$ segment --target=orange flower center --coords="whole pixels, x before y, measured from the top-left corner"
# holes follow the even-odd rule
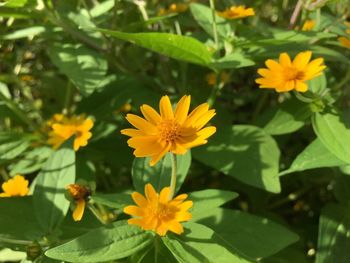
[[[159,130],[159,134],[162,139],[168,142],[172,142],[176,140],[179,137],[180,133],[180,125],[174,120],[165,120],[161,122],[158,128]]]
[[[289,67],[284,70],[284,74],[285,80],[289,81],[294,80],[303,80],[303,79],[305,75],[303,71],[300,71],[293,67]]]
[[[157,208],[153,209],[151,209],[151,214],[159,219],[159,220],[164,221],[170,221],[174,219],[175,217],[175,215],[178,210],[178,208],[174,206],[172,206],[165,204],[160,204],[162,203],[158,204]]]
[[[68,186],[68,191],[70,195],[71,195],[74,200],[80,200],[84,199],[84,200],[90,195],[90,191],[86,187],[76,184],[72,184]]]

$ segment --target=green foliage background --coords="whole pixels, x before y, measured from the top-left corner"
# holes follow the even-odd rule
[[[255,8],[256,16],[230,22],[216,15],[214,20],[208,1],[198,1],[190,4],[187,12],[158,16],[159,8],[168,8],[172,1],[92,0],[57,1],[53,0],[9,0],[0,3],[0,164],[1,182],[17,174],[25,175],[31,182],[31,195],[27,197],[0,198],[0,247],[26,252],[21,262],[260,262],[268,263],[307,262],[347,262],[350,243],[350,165],[350,83],[350,50],[340,45],[336,37],[347,36],[345,22],[350,14],[349,0],[298,1],[284,0],[216,1],[218,11],[236,3]],[[142,192],[145,184],[151,182],[158,190],[170,183],[171,163],[168,155],[156,167],[148,167],[148,159],[135,159],[119,131],[129,125],[125,120],[125,103],[131,104],[131,112],[138,114],[140,105],[147,104],[156,107],[163,94],[169,95],[174,103],[187,93],[192,96],[192,108],[207,101],[218,111],[212,122],[217,131],[208,144],[194,149],[183,156],[178,156],[178,193],[187,193],[194,203],[192,220],[184,224],[186,232],[180,236],[172,234],[162,237],[127,224],[122,208],[132,203],[130,193],[135,190]],[[259,90],[255,81],[258,70],[268,58],[276,59],[281,52],[288,52],[291,56],[310,49],[315,57],[324,57],[327,68],[324,74],[309,82],[309,92],[301,94],[291,92],[278,94],[269,90]],[[89,145],[74,153],[71,139],[55,151],[44,143],[39,130],[54,113],[85,114],[95,120]],[[82,182],[91,188],[90,208],[81,222],[73,222],[66,186],[75,182]],[[205,76],[213,71],[219,76],[224,71],[231,75],[228,83],[209,86]],[[304,32],[299,30],[306,19],[314,19],[317,25],[312,31]],[[0,261],[5,261],[13,256],[13,251],[1,250]],[[302,8],[294,24],[289,21],[299,2]],[[98,221],[103,216],[109,216],[107,220]]]

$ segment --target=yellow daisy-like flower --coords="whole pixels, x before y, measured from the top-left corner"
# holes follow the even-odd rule
[[[28,195],[29,191],[28,184],[29,186],[29,182],[24,177],[20,175],[17,175],[2,184],[2,187],[3,193],[0,193],[0,197],[9,197],[20,196],[24,196]]]
[[[76,116],[68,117],[61,114],[55,114],[52,119],[53,120],[48,121],[48,124],[51,129],[48,134],[49,135],[48,144],[52,145],[54,149],[58,148],[69,138],[74,135],[76,136],[74,140],[73,147],[76,152],[79,148],[87,145],[89,139],[91,138],[92,134],[90,131],[93,126],[93,121],[89,118],[86,119],[84,115],[80,115]]]
[[[75,202],[75,208],[73,212],[73,217],[74,221],[80,221],[82,218],[85,210],[86,204],[87,199],[91,194],[90,190],[86,187],[78,184],[72,184],[67,187],[68,192]]]
[[[208,85],[212,86],[216,86],[217,76],[215,72],[212,72],[208,74],[207,73],[206,78]],[[220,82],[224,84],[228,83],[230,79],[230,75],[227,72],[223,71],[222,71],[220,75]]]
[[[183,201],[189,196],[186,194],[181,194],[173,199],[169,199],[171,189],[168,187],[163,188],[159,195],[150,183],[145,186],[145,196],[144,196],[137,192],[132,193],[132,197],[137,206],[133,205],[124,208],[124,213],[137,217],[128,220],[129,224],[141,226],[140,227],[145,230],[152,230],[162,237],[169,231],[179,234],[183,233],[183,227],[180,222],[189,221],[192,217],[191,213],[186,210],[190,209],[193,205],[193,201]]]
[[[201,104],[188,115],[190,104],[190,96],[184,95],[178,103],[174,112],[168,95],[162,97],[159,104],[160,115],[151,107],[145,104],[140,107],[142,113],[145,119],[133,114],[127,114],[126,119],[137,129],[124,129],[120,133],[132,137],[127,141],[130,147],[135,149],[134,154],[137,157],[152,157],[149,165],[154,166],[167,152],[171,152],[175,154],[185,154],[188,149],[207,143],[207,138],[216,133],[216,128],[212,126],[203,128],[215,115],[215,110],[209,110],[209,105],[206,103]]]
[[[167,14],[181,13],[186,12],[188,9],[188,4],[184,3],[180,3],[174,4],[176,3],[172,4],[171,4],[168,9],[165,9],[163,8],[159,10],[158,15],[160,16],[169,15]]]
[[[303,25],[301,30],[304,31],[310,31],[314,28],[316,24],[314,20],[306,20]]]
[[[339,37],[338,40],[343,46],[350,49],[350,39],[346,37]]]
[[[255,12],[253,8],[245,8],[245,6],[241,5],[237,6],[232,6],[223,11],[220,12],[219,10],[217,13],[218,15],[227,19],[237,19],[255,15]]]
[[[268,69],[262,68],[258,69],[258,73],[263,77],[256,79],[256,83],[260,84],[260,88],[270,88],[274,89],[278,92],[287,92],[291,90],[295,90],[301,92],[305,92],[309,89],[305,82],[314,78],[322,74],[322,71],[327,67],[322,63],[324,62],[323,58],[318,58],[310,61],[312,55],[312,51],[304,51],[306,52],[301,52],[295,57],[293,62],[287,53],[280,54],[279,58],[279,62],[274,61],[276,60],[268,59],[265,63]]]

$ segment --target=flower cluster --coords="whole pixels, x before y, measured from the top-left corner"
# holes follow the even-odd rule
[[[19,175],[15,175],[12,179],[10,179],[2,184],[2,188],[3,192],[1,194],[0,192],[0,197],[7,197],[24,196],[28,195],[29,191],[28,187],[29,183],[23,176]]]

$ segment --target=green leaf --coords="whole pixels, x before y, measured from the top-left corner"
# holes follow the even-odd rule
[[[349,214],[350,209],[349,206],[345,206],[336,204],[329,204],[322,211],[319,225],[318,246],[316,257],[316,263],[331,263],[335,262],[340,263],[348,263],[348,249],[350,245],[350,212]]]
[[[20,29],[2,36],[0,36],[0,39],[9,40],[11,40],[23,38],[31,38],[44,32],[45,32],[45,27],[41,26],[35,26],[33,27],[26,28],[24,29]]]
[[[208,7],[204,5],[196,3],[192,3],[191,5],[190,3],[190,9],[193,16],[197,23],[211,36],[213,36],[213,16],[211,8]],[[224,39],[228,37],[231,33],[232,31],[230,25],[227,21],[227,20],[215,14],[215,18],[217,27],[217,35]]]
[[[118,221],[110,226],[103,227],[95,230],[57,247],[51,249],[46,252],[45,255],[51,258],[71,262],[102,262],[120,259],[127,257],[149,246],[153,241],[153,235],[151,232],[147,232],[136,226],[127,224],[127,221]]]
[[[198,263],[205,262],[221,262],[244,263],[249,262],[239,256],[234,248],[228,244],[218,235],[211,229],[203,225],[194,223],[185,223],[184,225],[186,229],[184,234],[179,236],[172,234],[170,234],[162,238],[163,241],[179,262],[185,263],[189,262],[193,263],[198,262]]]
[[[73,138],[64,143],[57,151],[53,152],[44,165],[42,170],[36,178],[36,183],[33,194],[35,211],[38,220],[44,230],[50,233],[56,229],[56,228],[61,222],[67,213],[69,208],[70,202],[65,196],[67,186],[75,182],[75,153],[72,146]]]
[[[216,208],[238,197],[238,194],[234,192],[216,189],[205,189],[207,190],[198,191],[190,193],[188,199],[189,200],[193,201],[194,205],[192,209],[191,213],[193,216],[194,219],[196,215],[201,213],[206,212],[210,209],[215,208]]]
[[[349,119],[350,117],[350,112],[348,111],[343,114],[335,113],[331,112],[317,113],[313,116],[312,122],[314,130],[320,140],[327,149],[338,158],[346,163],[350,164],[350,131],[349,127],[350,123]]]
[[[194,157],[203,163],[220,171],[225,174],[232,176],[245,183],[271,192],[278,193],[281,189],[278,174],[279,160],[280,152],[278,147],[273,138],[258,127],[247,125],[237,125],[230,127],[219,127],[217,133],[211,138],[207,144],[193,150]]]
[[[7,132],[3,132],[1,133],[0,134],[0,160],[11,160],[17,157],[21,154],[26,150],[28,149],[31,143],[32,136],[27,134],[21,133]]]
[[[159,192],[165,187],[170,186],[172,167],[171,154],[169,153],[153,167],[149,165],[150,158],[135,158],[133,164],[132,169],[132,173],[133,183],[135,188],[138,192],[142,193],[144,192],[144,188],[147,183],[151,183],[157,192]],[[182,155],[176,155],[177,163],[177,177],[176,192],[179,190],[186,177],[191,164],[191,153],[189,150],[186,154]]]
[[[39,147],[35,148],[32,150],[27,152],[18,162],[13,164],[9,166],[11,175],[22,174],[29,174],[36,171],[40,169],[52,152],[53,151],[50,147],[44,146],[43,147]]]
[[[248,58],[241,53],[237,51],[235,52],[225,56],[224,57],[217,60],[216,60],[209,65],[214,68],[220,70],[226,69],[230,69],[246,67],[250,66],[255,65],[254,61]]]
[[[43,233],[37,220],[35,220],[35,213],[33,207],[33,199],[30,195],[25,197],[18,197],[0,198],[0,244],[8,239],[30,240],[34,240],[40,237]]]
[[[309,105],[301,102],[295,99],[289,100],[281,105],[271,120],[264,126],[264,131],[271,135],[279,135],[286,134],[294,132],[298,130],[304,126],[306,120],[310,117],[312,113],[310,110]]]
[[[51,60],[59,69],[65,75],[74,83],[83,95],[89,95],[95,90],[99,89],[105,78],[107,71],[107,62],[103,56],[95,51],[81,45],[76,45],[56,43],[48,48],[48,54]]]
[[[142,47],[149,49],[153,51],[172,58],[204,66],[208,66],[211,60],[211,54],[206,46],[202,43],[195,39],[191,37],[172,34],[166,33],[126,33],[117,31],[113,31],[104,29],[98,29],[98,31],[122,40],[128,41]]]
[[[302,171],[310,169],[325,167],[332,167],[339,166],[347,164],[340,160],[333,154],[322,144],[321,140],[317,138],[302,151],[296,158],[293,162],[289,169],[280,173],[280,175],[283,175],[298,171]]]
[[[308,81],[308,87],[310,91],[316,94],[317,94],[321,95],[327,88],[327,80],[325,74],[321,74],[321,75],[313,79]]]
[[[230,245],[247,258],[254,259],[264,258],[274,254],[298,240],[298,236],[286,228],[268,219],[248,214],[240,211],[217,208],[202,214],[202,218],[195,219],[196,221],[209,227],[223,240]]]

